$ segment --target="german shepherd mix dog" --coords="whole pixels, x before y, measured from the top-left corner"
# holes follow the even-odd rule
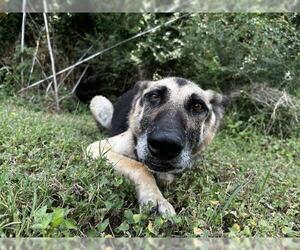
[[[109,130],[112,137],[105,140],[95,142],[89,145],[86,153],[95,159],[104,154],[117,172],[127,177],[135,184],[140,205],[145,205],[152,202],[156,207],[158,213],[163,214],[176,215],[175,211],[172,205],[164,198],[157,185],[153,173],[158,178],[170,183],[174,178],[175,174],[192,168],[197,157],[214,138],[224,114],[224,109],[228,102],[228,98],[211,90],[204,90],[194,83],[182,78],[173,77],[155,81],[140,81],[130,90],[121,96],[115,106],[106,98],[102,96],[96,96],[91,100],[90,107],[92,114],[99,125]]]

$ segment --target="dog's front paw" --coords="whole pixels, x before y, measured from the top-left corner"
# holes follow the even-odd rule
[[[176,214],[174,207],[165,199],[163,199],[158,201],[158,210],[159,214],[164,215],[175,216]]]
[[[100,155],[101,148],[100,147],[100,143],[101,142],[97,141],[93,143],[88,146],[86,150],[86,154],[90,157],[94,158],[92,159],[97,159]]]
[[[145,193],[145,194],[140,195],[139,202],[141,207],[149,207],[149,206],[161,215],[174,216],[176,215],[175,209],[174,208],[165,198],[161,197],[159,197],[154,194]]]

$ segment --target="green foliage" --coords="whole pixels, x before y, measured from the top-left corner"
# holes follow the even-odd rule
[[[53,110],[53,92],[44,90],[49,86],[49,82],[40,85],[32,92],[24,94],[24,98],[16,97],[16,92],[28,84],[35,44],[43,23],[41,14],[32,14],[35,25],[26,25],[26,47],[22,52],[17,42],[21,23],[21,14],[3,14],[0,18],[0,63],[0,118],[1,122],[0,139],[0,235],[30,237],[93,236],[101,237],[122,236],[136,237],[149,236],[158,237],[181,236],[224,236],[299,237],[299,198],[299,121],[292,119],[294,110],[278,107],[275,120],[269,120],[274,110],[257,104],[248,96],[242,95],[236,99],[226,117],[226,127],[207,150],[195,171],[183,174],[174,185],[162,189],[165,196],[174,206],[179,215],[172,219],[154,215],[138,208],[133,185],[121,177],[116,176],[104,158],[94,161],[84,158],[84,148],[99,136],[91,117],[86,114],[86,107],[68,97],[60,101],[63,108],[73,113],[52,114],[44,110]],[[99,92],[110,97],[115,97],[133,85],[136,80],[174,75],[189,78],[203,87],[230,92],[246,85],[250,90],[253,83],[265,83],[279,89],[284,89],[297,98],[300,98],[299,80],[299,14],[241,14],[195,14],[185,17],[144,36],[126,43],[90,61],[87,74],[79,89],[86,99]],[[49,20],[55,58],[59,69],[69,66],[84,54],[89,55],[114,45],[140,32],[164,23],[182,14],[72,14],[50,14]],[[36,65],[30,82],[43,78],[42,69],[50,75],[49,57],[44,35],[42,35],[38,58],[42,66]],[[78,67],[59,87],[60,97],[68,94],[80,76],[82,68]],[[20,82],[22,70],[24,74],[24,83]],[[64,74],[57,79],[62,82]]]
[[[191,63],[190,67],[185,67],[185,74],[190,75],[200,84],[209,87],[213,86],[224,90],[254,82],[263,83],[265,82],[278,88],[287,87],[293,88],[298,87],[297,80],[299,76],[299,61],[300,37],[297,31],[297,26],[292,21],[295,15],[289,14],[211,14],[195,15],[190,21],[189,19],[187,26],[184,50],[183,54],[186,60]]]
[[[299,88],[297,81],[299,77],[299,60],[300,42],[298,29],[299,23],[299,15],[291,13],[277,14],[246,14],[241,13],[237,14],[199,14],[189,15],[177,21],[162,27],[149,34],[126,43],[90,61],[90,69],[100,82],[100,88],[114,88],[116,92],[121,91],[134,83],[140,77],[150,78],[175,74],[190,78],[205,87],[227,90],[238,85],[243,85],[255,82],[261,83],[266,82],[273,86],[280,88],[286,87],[291,91],[295,93]],[[58,61],[64,65],[73,62],[83,55],[92,46],[88,54],[105,49],[140,32],[164,23],[183,14],[174,14],[57,14],[50,16],[49,20],[53,34],[54,51]],[[1,35],[10,35],[2,41],[11,41],[12,37],[16,32],[7,32],[20,17],[11,14],[1,18],[2,26]],[[27,36],[26,45],[35,47],[35,42],[37,30],[30,24],[27,28]],[[40,14],[34,14],[35,25],[42,25]]]
[[[115,174],[111,166],[107,164],[105,157],[95,161],[85,158],[84,149],[99,136],[97,129],[91,116],[84,113],[68,113],[54,114],[38,111],[32,111],[32,107],[26,102],[10,98],[0,103],[0,117],[2,124],[0,135],[0,236],[36,237],[43,236],[52,237],[75,236],[112,237],[141,237],[146,236],[159,237],[182,236],[188,237],[203,236],[224,236],[299,237],[299,206],[300,202],[299,177],[299,140],[295,138],[281,139],[259,133],[252,126],[242,130],[236,128],[240,125],[228,118],[228,127],[219,134],[200,160],[197,168],[193,171],[184,173],[170,186],[161,188],[165,197],[174,205],[178,214],[174,219],[153,214],[138,207],[134,186],[127,180]]]
[[[254,128],[262,133],[275,135],[280,138],[296,137],[299,138],[300,132],[300,125],[299,121],[300,115],[300,104],[299,99],[295,99],[295,104],[291,104],[286,106],[278,104],[276,108],[276,104],[272,107],[263,104],[252,99],[248,92],[241,91],[241,95],[234,100],[234,104],[231,108],[230,112],[231,114],[226,116],[227,123],[234,133],[238,132],[242,134],[247,132],[249,128]]]
[[[4,13],[0,13],[0,53],[1,57],[6,56],[11,56],[13,53],[14,46],[16,41],[18,38],[18,32],[19,32],[21,28],[22,18],[22,14],[12,14],[14,13],[8,14]]]
[[[42,235],[40,236],[47,237],[51,236],[53,237],[62,235],[66,237],[70,236],[70,230],[74,230],[78,227],[75,226],[75,221],[73,220],[69,220],[65,219],[65,218],[69,212],[67,209],[59,208],[53,208],[53,212],[47,212],[47,206],[45,206],[33,212],[34,221],[32,227],[33,231],[37,232],[37,233]]]
[[[159,28],[143,36],[127,42],[108,51],[88,62],[89,66],[87,73],[77,89],[77,95],[81,101],[88,102],[90,98],[99,93],[114,99],[134,84],[139,79],[158,79],[162,77],[173,75],[189,78],[204,88],[216,89],[228,94],[246,86],[250,89],[255,84],[266,84],[271,87],[286,91],[290,94],[299,98],[300,88],[298,81],[300,77],[300,50],[299,13],[212,13],[182,14],[178,13],[134,14],[107,14],[101,13],[86,14],[67,13],[48,15],[54,54],[58,70],[71,65],[84,55],[88,56],[117,44],[143,31],[159,26]],[[7,48],[1,58],[0,75],[0,88],[11,95],[21,88],[44,77],[43,70],[48,75],[52,74],[45,35],[42,31],[43,19],[39,13],[27,17],[25,44],[24,52],[20,50],[16,28],[21,26],[19,14],[1,15],[0,42],[1,48]],[[273,110],[257,104],[246,98],[242,97],[233,102],[232,106],[239,115],[238,120],[244,123],[251,122],[258,130],[282,136],[296,135],[299,130],[298,122],[291,119],[293,111],[279,108],[270,130],[270,121]],[[77,81],[83,70],[84,65],[77,68],[64,80],[65,74],[58,77],[59,82],[64,81],[59,88],[59,96],[67,94]],[[38,94],[44,93],[51,82],[47,81],[34,89],[38,91],[26,92],[27,98],[35,100]],[[38,56],[39,62],[35,66],[32,74],[29,73],[38,37],[41,38]],[[52,91],[48,89],[44,102],[48,104],[55,101]],[[165,25],[168,21],[179,17],[177,21]],[[69,109],[75,106],[70,101],[68,105]],[[20,79],[23,71],[24,80]]]

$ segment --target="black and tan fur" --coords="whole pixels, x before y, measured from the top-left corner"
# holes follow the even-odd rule
[[[110,131],[111,137],[105,140],[95,142],[87,148],[88,154],[95,158],[99,157],[102,152],[106,152],[106,157],[112,164],[117,172],[127,177],[135,183],[139,201],[141,205],[151,202],[157,205],[158,213],[174,215],[175,211],[173,207],[162,195],[156,183],[153,173],[156,173],[158,177],[167,181],[172,181],[175,174],[192,168],[197,157],[213,139],[222,120],[228,100],[225,96],[210,90],[204,90],[194,83],[182,78],[173,77],[155,81],[146,81],[138,82],[132,89],[121,96],[114,107],[109,100],[102,96],[97,96],[92,99],[90,106],[93,116],[99,124]]]

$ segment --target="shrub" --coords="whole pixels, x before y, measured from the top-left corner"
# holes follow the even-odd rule
[[[300,75],[300,35],[298,31],[300,17],[299,13],[216,13],[182,14],[178,13],[152,14],[83,14],[68,13],[48,15],[57,71],[75,63],[82,55],[87,56],[115,45],[141,32],[160,25],[160,28],[141,37],[134,39],[112,49],[88,62],[88,69],[76,92],[78,98],[83,102],[87,102],[95,95],[100,93],[114,99],[134,84],[139,79],[157,79],[163,77],[175,75],[191,79],[204,88],[210,88],[222,91],[227,94],[246,87],[250,88],[256,84],[266,84],[271,87],[299,97],[300,89],[298,82]],[[10,56],[7,52],[0,59],[5,68],[1,67],[0,76],[6,89],[20,89],[20,71],[24,70],[25,80],[23,84],[28,84],[28,77],[37,40],[41,34],[39,53],[37,54],[40,64],[35,66],[31,79],[31,83],[51,74],[51,70],[45,34],[41,32],[43,25],[43,17],[39,14],[32,14],[27,18],[26,35],[26,48],[22,55],[19,49],[15,49],[14,56]],[[11,45],[6,51],[11,51],[18,39],[17,32],[21,26],[21,15],[14,14],[5,15],[1,17],[0,42],[1,48]],[[69,91],[76,84],[87,63],[78,67],[66,78],[66,73],[58,77],[61,95]],[[258,116],[259,110],[251,108],[241,109],[240,100],[233,104],[242,115],[238,118],[247,121],[254,111]],[[49,80],[37,87],[41,92],[50,86]],[[174,18],[179,19],[171,23],[164,24]],[[265,126],[266,119],[258,121]],[[265,114],[270,114],[269,110],[264,110]],[[21,55],[24,63],[20,64]],[[286,119],[282,116],[280,123]]]

